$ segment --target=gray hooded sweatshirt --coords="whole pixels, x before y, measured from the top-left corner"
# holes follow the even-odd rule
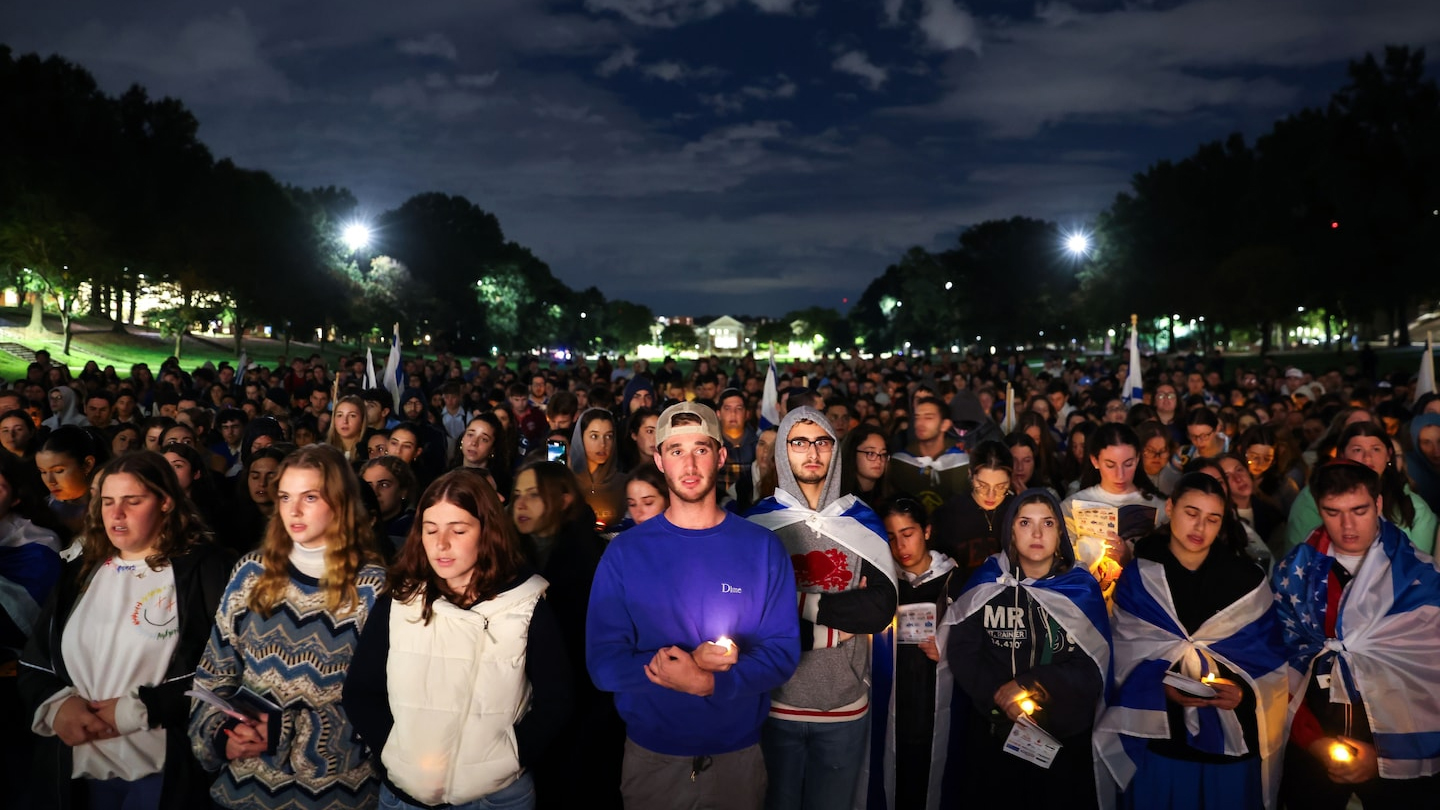
[[[775,497],[762,501],[748,514],[751,520],[774,529],[790,555],[795,569],[801,620],[801,661],[792,679],[772,693],[772,718],[806,722],[839,722],[864,718],[870,692],[870,648],[867,635],[885,630],[895,614],[898,597],[894,569],[878,516],[858,499],[840,494],[841,455],[838,441],[832,453],[817,509],[812,510],[794,475],[786,442],[795,426],[804,420],[815,424],[834,440],[834,433],[827,419],[816,409],[804,407],[791,410],[780,423],[776,445],[776,464],[779,486]],[[840,633],[850,634],[854,637],[841,641]]]

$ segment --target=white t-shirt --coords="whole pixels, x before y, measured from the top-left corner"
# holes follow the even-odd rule
[[[143,560],[130,562],[114,558],[106,561],[95,573],[68,620],[61,640],[61,652],[78,696],[91,701],[121,697],[116,709],[117,738],[89,742],[73,748],[72,778],[118,778],[131,781],[162,771],[165,763],[165,729],[149,727],[148,714],[138,695],[138,686],[162,684],[178,642],[179,624],[173,568],[168,566],[154,572]],[[51,721],[58,704],[53,706],[46,720]]]

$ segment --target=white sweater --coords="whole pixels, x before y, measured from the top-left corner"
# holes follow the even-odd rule
[[[408,603],[395,602],[392,607],[386,685],[395,724],[380,756],[391,781],[408,795],[427,804],[470,802],[506,787],[521,775],[514,726],[530,708],[530,686],[525,674],[525,655],[529,626],[535,606],[549,584],[538,575],[490,600],[465,610],[444,599],[435,600],[430,624],[421,624],[422,598],[417,596]]]

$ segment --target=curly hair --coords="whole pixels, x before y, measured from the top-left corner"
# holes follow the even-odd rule
[[[109,558],[119,553],[106,531],[104,512],[104,487],[108,478],[118,475],[129,475],[170,507],[162,507],[163,515],[153,547],[155,552],[145,558],[146,564],[153,570],[162,570],[172,557],[184,552],[192,543],[209,541],[209,531],[194,505],[184,494],[173,469],[163,455],[152,451],[141,450],[117,457],[102,467],[95,480],[96,497],[91,498],[81,536],[82,552],[81,582]]]
[[[288,470],[315,470],[321,474],[320,495],[332,512],[331,521],[325,530],[325,570],[319,581],[325,594],[327,609],[340,616],[359,607],[356,575],[363,564],[381,562],[368,516],[364,511],[359,480],[338,448],[317,443],[292,452],[281,463],[269,491],[272,499],[277,499],[277,491]],[[277,501],[262,542],[260,553],[264,571],[249,597],[248,608],[268,618],[282,600],[289,581],[289,557],[294,544],[285,526],[283,508]]]
[[[480,477],[463,470],[455,470],[436,479],[421,496],[410,532],[390,572],[389,586],[395,600],[404,603],[418,596],[423,599],[422,620],[426,625],[433,616],[433,603],[442,596],[463,607],[494,598],[504,586],[514,579],[524,564],[516,529],[494,490]],[[452,504],[479,521],[476,560],[464,592],[458,593],[432,568],[424,541],[426,511],[440,503]]]

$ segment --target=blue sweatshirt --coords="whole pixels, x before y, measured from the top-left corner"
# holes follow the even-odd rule
[[[594,577],[587,621],[586,661],[591,678],[600,690],[612,692],[630,739],[648,750],[671,756],[715,755],[739,750],[757,743],[769,708],[769,692],[790,679],[799,661],[799,629],[793,568],[783,545],[771,531],[728,513],[720,524],[707,530],[685,530],[672,525],[663,514],[617,536],[606,549]],[[714,673],[714,693],[705,699],[652,684],[643,670],[661,647],[676,645],[688,651],[723,636],[733,639],[738,649],[738,659],[729,671]]]

